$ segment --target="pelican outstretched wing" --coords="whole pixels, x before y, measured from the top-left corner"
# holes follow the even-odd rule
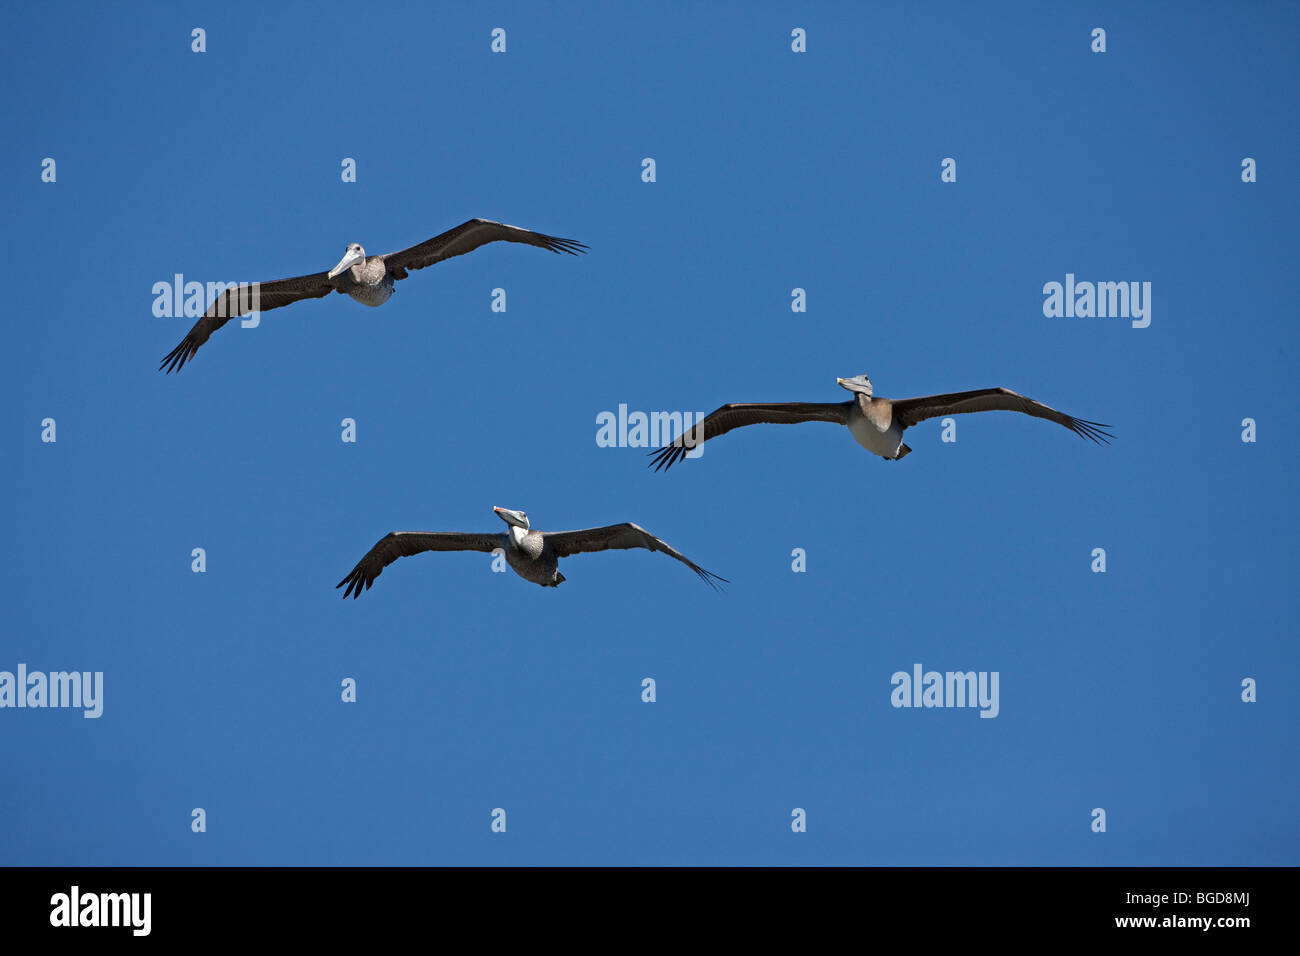
[[[260,312],[282,307],[304,299],[321,298],[335,289],[326,271],[306,276],[230,287],[217,297],[176,348],[163,358],[160,368],[168,373],[180,370],[213,333],[231,319],[256,311]]]
[[[557,557],[566,557],[574,554],[595,552],[611,549],[644,549],[661,552],[687,565],[705,582],[716,589],[725,579],[702,568],[665,542],[633,523],[623,523],[615,525],[572,531],[544,533],[544,541],[551,546]]]
[[[669,467],[686,456],[691,449],[736,428],[762,423],[791,424],[815,421],[829,422],[847,426],[852,401],[838,403],[735,403],[724,405],[678,437],[671,443],[650,453],[653,457],[651,465],[656,471]]]
[[[452,257],[468,253],[485,244],[496,241],[508,241],[530,244],[557,253],[580,254],[589,248],[584,244],[573,240],[554,237],[502,223],[476,218],[415,246],[383,256],[385,263],[396,278],[406,278],[401,269],[420,269]]]
[[[1111,426],[1076,418],[1005,388],[999,387],[891,401],[895,420],[905,428],[927,419],[949,415],[997,410],[1015,411],[1054,422],[1083,437],[1099,443],[1107,442],[1114,436],[1104,430]]]
[[[426,551],[474,551],[489,552],[506,546],[507,538],[506,534],[484,534],[449,532],[392,532],[377,542],[346,577],[335,588],[347,586],[343,597],[357,598],[363,589],[369,589],[385,567],[401,557],[414,555]]]

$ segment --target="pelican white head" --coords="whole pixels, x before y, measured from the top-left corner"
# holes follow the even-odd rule
[[[362,245],[353,243],[348,246],[344,256],[336,266],[328,272],[328,277],[333,278],[352,266],[365,261],[366,255]]]
[[[862,394],[869,398],[872,397],[873,392],[872,383],[866,374],[862,374],[851,378],[836,378],[837,384],[849,391]]]
[[[530,529],[529,520],[525,512],[519,510],[515,510],[494,506],[493,510],[500,518],[508,524],[526,531]]]

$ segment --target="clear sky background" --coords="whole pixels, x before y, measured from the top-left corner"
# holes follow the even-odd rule
[[[12,7],[0,40],[4,79],[4,500],[2,669],[103,671],[105,712],[0,709],[0,864],[1298,864],[1295,430],[1298,14],[1293,4],[894,4],[270,5]],[[843,401],[834,378],[865,373],[891,398],[1001,385],[1114,429],[1115,443],[1100,448],[1046,422],[1004,413],[960,417],[953,444],[934,420],[908,431],[908,459],[882,462],[830,424],[756,427],[729,434],[668,474],[648,471],[644,449],[597,447],[601,411],[709,411],[728,401]],[[265,314],[256,330],[226,325],[178,376],[156,370],[193,321],[152,315],[154,282],[267,280],[329,269],[353,240],[374,254],[410,246],[478,215],[589,243],[582,259],[503,242],[414,274],[380,310],[337,295]],[[634,520],[733,583],[719,595],[663,555],[620,551],[565,560],[566,585],[543,591],[475,554],[427,554],[397,562],[357,602],[333,586],[391,529],[501,531],[492,505],[523,509],[545,531]],[[892,673],[923,668],[999,672],[1001,713],[891,707]],[[1043,317],[1043,284],[1078,279],[1152,282],[1152,321]],[[489,51],[492,28],[507,30],[507,53]],[[1241,182],[1242,158],[1258,161],[1258,183]],[[1092,28],[1107,30],[1107,53],[1090,52]],[[205,28],[207,53],[191,53],[191,28]],[[957,183],[939,181],[944,157],[957,160]],[[1258,703],[1242,703],[1242,679],[1258,681]],[[791,832],[792,809],[807,810],[807,833]],[[356,419],[358,442],[341,442],[342,419]],[[807,30],[807,53],[791,52],[793,28]],[[41,442],[42,419],[57,421],[57,443]]]

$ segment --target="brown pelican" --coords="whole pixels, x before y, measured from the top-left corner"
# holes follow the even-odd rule
[[[507,533],[411,532],[393,532],[378,541],[336,588],[348,586],[343,597],[358,597],[363,589],[369,589],[385,567],[399,558],[427,551],[472,551],[491,552],[502,549],[508,563],[520,577],[544,587],[556,587],[567,579],[558,571],[558,560],[571,555],[605,550],[642,548],[663,553],[687,565],[705,582],[716,589],[724,579],[700,567],[663,541],[632,522],[574,531],[544,533],[531,528],[527,515],[522,511],[494,507],[494,511],[508,526]]]
[[[578,254],[588,247],[574,240],[553,237],[506,224],[476,218],[418,245],[386,255],[367,256],[361,245],[352,242],[337,266],[326,272],[257,284],[255,297],[249,287],[231,288],[217,296],[179,345],[163,359],[159,369],[169,373],[183,367],[212,334],[230,319],[256,310],[266,311],[307,299],[320,298],[332,292],[345,293],[366,306],[381,306],[392,296],[395,281],[407,278],[409,269],[421,269],[449,258],[467,253],[487,243],[501,240],[531,244],[556,253]]]
[[[887,460],[899,460],[912,450],[902,442],[903,430],[926,419],[965,413],[999,410],[1015,411],[1054,422],[1093,442],[1107,442],[1113,435],[1103,430],[1109,426],[1072,417],[1005,388],[999,387],[897,400],[872,397],[872,385],[866,374],[847,379],[837,378],[837,384],[854,394],[854,398],[841,403],[726,404],[669,444],[652,452],[654,470],[670,467],[699,444],[739,427],[761,423],[792,424],[813,421],[831,422],[847,426],[854,439],[867,450]]]

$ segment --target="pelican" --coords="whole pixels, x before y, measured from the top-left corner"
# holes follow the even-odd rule
[[[385,567],[400,558],[428,551],[472,551],[491,552],[502,549],[508,563],[520,577],[544,587],[556,587],[567,579],[558,571],[558,560],[571,555],[605,550],[642,548],[663,553],[687,565],[705,582],[716,589],[726,580],[700,567],[663,541],[632,522],[573,531],[543,533],[531,528],[527,513],[495,506],[494,511],[508,526],[507,533],[413,532],[393,532],[378,541],[336,588],[347,586],[343,597],[358,598],[363,589],[369,589]]]
[[[874,398],[871,380],[864,374],[849,378],[836,378],[837,384],[854,394],[854,398],[842,403],[735,403],[722,406],[666,446],[651,452],[654,470],[670,467],[696,446],[736,428],[759,423],[793,424],[814,421],[830,422],[847,426],[853,438],[863,447],[886,460],[900,460],[912,450],[901,440],[905,429],[927,419],[958,414],[997,410],[1015,411],[1054,422],[1093,442],[1106,442],[1114,436],[1103,430],[1109,426],[1076,418],[1005,388],[997,387],[897,400]]]
[[[217,296],[179,345],[163,359],[159,369],[169,373],[182,368],[213,333],[230,319],[256,310],[263,311],[278,308],[306,299],[320,298],[332,292],[345,293],[364,305],[376,307],[385,303],[393,294],[395,281],[407,278],[408,270],[421,269],[449,258],[470,252],[487,243],[498,241],[526,243],[557,253],[580,254],[588,247],[574,240],[553,237],[502,223],[476,218],[418,245],[386,255],[368,256],[360,243],[349,244],[342,259],[330,271],[228,289]]]

